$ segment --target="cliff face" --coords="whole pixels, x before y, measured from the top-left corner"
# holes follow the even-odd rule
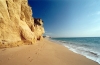
[[[26,0],[0,0],[0,47],[9,47],[18,46],[24,44],[31,44],[35,43],[36,40],[38,40],[42,39],[42,35],[44,32],[43,23],[42,19],[36,19],[32,17],[32,12],[31,8],[28,4],[28,1]]]

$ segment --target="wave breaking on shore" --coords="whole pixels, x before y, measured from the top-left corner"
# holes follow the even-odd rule
[[[50,39],[51,41],[56,42],[66,47],[70,50],[76,53],[84,56],[89,59],[94,61],[100,64],[100,53],[98,51],[100,50],[96,51],[96,48],[92,48],[91,46],[81,43],[83,44],[79,43],[81,44],[73,42],[65,41],[60,40]]]

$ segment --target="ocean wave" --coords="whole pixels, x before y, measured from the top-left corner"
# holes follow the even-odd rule
[[[70,48],[68,49],[78,54],[85,56],[87,58],[99,63],[100,65],[100,52],[98,52],[92,49],[94,47],[84,44],[79,44],[72,42],[63,41],[59,40],[60,41],[56,40],[51,40],[53,41],[61,44],[68,48]]]
[[[78,47],[74,46],[70,45],[71,46],[64,44],[63,45],[68,48],[70,48],[68,49],[78,54],[85,56],[87,58],[99,63],[100,65],[100,57],[99,53],[92,51],[91,50],[93,49],[89,49],[82,47],[78,46],[80,47],[76,46]],[[86,47],[86,46],[85,45],[85,47]],[[88,46],[87,45],[87,47],[88,47]]]

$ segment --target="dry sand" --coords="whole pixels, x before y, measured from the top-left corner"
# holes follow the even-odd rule
[[[74,53],[63,46],[59,44],[57,44],[55,43],[44,39],[43,41],[38,41],[36,44],[32,45],[26,45],[18,47],[12,48],[0,49],[0,65],[99,65],[99,64],[93,61],[86,58],[85,57],[78,54]]]

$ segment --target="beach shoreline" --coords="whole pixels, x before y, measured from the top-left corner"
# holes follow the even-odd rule
[[[56,42],[51,41],[48,39],[43,39],[42,41],[38,41],[36,44],[32,45],[26,45],[18,47],[10,48],[8,48],[0,49],[0,65],[99,65],[99,64],[87,58],[86,57],[79,54],[77,54],[71,51],[67,48],[60,44],[54,43]]]

